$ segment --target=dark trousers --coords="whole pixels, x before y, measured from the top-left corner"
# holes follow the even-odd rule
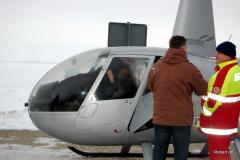
[[[155,136],[154,140],[153,159],[154,160],[165,160],[166,158],[167,153],[169,144],[170,142],[171,136],[173,136],[174,157],[175,160],[187,160],[188,154],[188,150],[190,141],[191,131],[191,126],[170,126],[158,125],[154,125]]]

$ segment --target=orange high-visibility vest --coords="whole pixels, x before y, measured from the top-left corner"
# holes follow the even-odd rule
[[[200,118],[196,126],[199,131],[207,135],[218,135],[228,137],[237,136],[238,128],[238,122],[240,107],[240,68],[237,62],[236,57],[230,60],[220,64],[214,69],[218,70],[211,78],[208,85],[208,90],[205,96],[203,96],[201,101],[202,103],[202,110]]]

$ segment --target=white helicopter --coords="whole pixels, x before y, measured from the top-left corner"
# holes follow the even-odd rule
[[[28,100],[29,112],[29,116],[36,127],[48,135],[66,142],[82,145],[116,146],[117,145],[122,146],[121,153],[96,153],[80,151],[73,147],[68,147],[73,151],[84,156],[144,156],[144,159],[151,159],[152,149],[154,134],[152,121],[153,115],[153,95],[147,88],[147,81],[148,73],[155,62],[161,59],[167,50],[166,48],[143,47],[121,47],[112,47],[95,49],[78,54],[62,62],[48,72],[43,77],[37,84],[33,90]],[[179,6],[174,28],[172,35],[182,35],[187,38],[188,51],[187,54],[189,61],[200,69],[205,79],[209,80],[214,73],[215,61],[212,57],[215,53],[216,46],[213,15],[212,0],[181,0]],[[189,156],[201,157],[208,156],[208,152],[207,137],[201,133],[194,127],[200,115],[201,111],[200,97],[193,94],[192,99],[193,103],[194,117],[191,132],[191,143],[206,143],[201,152],[197,154],[189,153]],[[142,145],[143,154],[129,152],[131,145]],[[109,69],[116,75],[115,79],[111,82],[108,76]],[[240,154],[240,142],[235,136],[234,141],[238,151]],[[173,156],[171,153],[167,156]]]

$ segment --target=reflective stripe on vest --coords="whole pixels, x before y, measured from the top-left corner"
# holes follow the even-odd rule
[[[221,102],[228,103],[240,101],[240,97],[224,97],[211,93],[210,94],[209,92],[208,97]]]
[[[211,99],[219,101],[225,103],[231,103],[240,101],[240,96],[238,97],[222,97],[222,96],[211,93],[210,93],[206,96],[201,97],[206,101],[209,99],[207,98],[211,98]]]
[[[199,129],[203,132],[207,134],[218,135],[230,135],[234,133],[237,133],[238,132],[238,128],[230,129],[216,129],[208,128],[204,128],[200,126],[200,122],[199,124]]]
[[[207,116],[211,116],[212,114],[212,113],[208,111],[205,107],[204,105],[203,108],[204,112]]]

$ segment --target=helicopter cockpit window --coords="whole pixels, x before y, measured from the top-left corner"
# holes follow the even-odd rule
[[[100,72],[103,66],[106,65],[107,59],[110,52],[109,47],[104,49],[100,49],[88,51],[84,53],[75,56],[61,63],[48,72],[38,83],[31,94],[29,100],[30,111],[38,111],[67,112],[78,111],[79,108],[87,95]]]
[[[122,57],[121,57],[115,57],[117,58],[113,58],[103,78],[91,99],[93,101],[104,100],[121,99],[130,98],[134,98],[141,82],[149,61],[149,59],[145,58]]]

